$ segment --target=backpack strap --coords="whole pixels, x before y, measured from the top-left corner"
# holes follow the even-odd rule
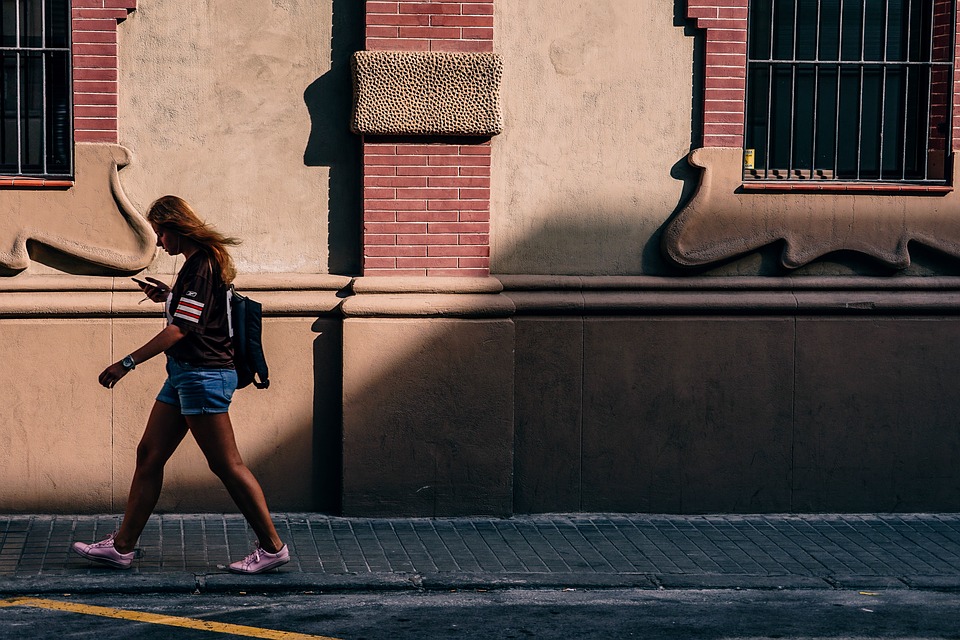
[[[226,307],[228,327],[228,334],[231,339],[234,337],[234,330],[232,309],[233,305],[233,299],[235,292],[234,285],[230,284],[226,289]]]

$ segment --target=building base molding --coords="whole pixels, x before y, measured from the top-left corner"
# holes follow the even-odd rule
[[[960,511],[960,436],[954,426],[960,399],[952,387],[960,372],[953,346],[960,342],[960,278],[625,278],[506,275],[495,278],[350,278],[299,273],[241,276],[237,286],[265,304],[264,339],[273,383],[269,390],[238,391],[232,412],[242,451],[276,509],[362,516],[441,516],[602,511],[692,513]],[[140,433],[163,377],[162,362],[146,362],[112,391],[98,387],[97,373],[156,333],[163,321],[155,308],[148,313],[129,279],[22,275],[0,282],[0,356],[8,364],[0,378],[9,445],[0,451],[0,479],[5,487],[0,511],[122,511]],[[160,509],[222,510],[231,504],[192,443],[186,443],[171,462]]]

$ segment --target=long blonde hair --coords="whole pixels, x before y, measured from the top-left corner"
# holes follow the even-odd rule
[[[235,237],[225,236],[200,219],[187,202],[178,196],[168,195],[157,199],[150,206],[147,219],[157,225],[170,229],[196,243],[215,260],[219,268],[222,279],[225,284],[230,284],[236,276],[236,268],[227,247],[239,245],[241,241]]]

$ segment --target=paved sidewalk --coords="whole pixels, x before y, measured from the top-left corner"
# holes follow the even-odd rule
[[[274,514],[278,528],[295,558],[279,571],[259,576],[236,576],[225,571],[224,565],[249,553],[253,536],[241,517],[232,515],[165,515],[152,517],[139,543],[145,555],[128,572],[101,568],[67,551],[71,542],[100,540],[117,527],[117,516],[0,516],[0,593],[160,592],[171,591],[321,591],[357,589],[437,589],[517,587],[544,588],[743,588],[960,589],[960,514],[778,516],[680,516],[600,514],[531,516],[506,519],[474,518],[436,519],[358,519],[309,514]]]

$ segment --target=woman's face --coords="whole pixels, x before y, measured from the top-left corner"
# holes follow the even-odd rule
[[[157,236],[157,246],[161,247],[171,256],[181,253],[181,235],[172,230],[152,222],[150,222]]]

